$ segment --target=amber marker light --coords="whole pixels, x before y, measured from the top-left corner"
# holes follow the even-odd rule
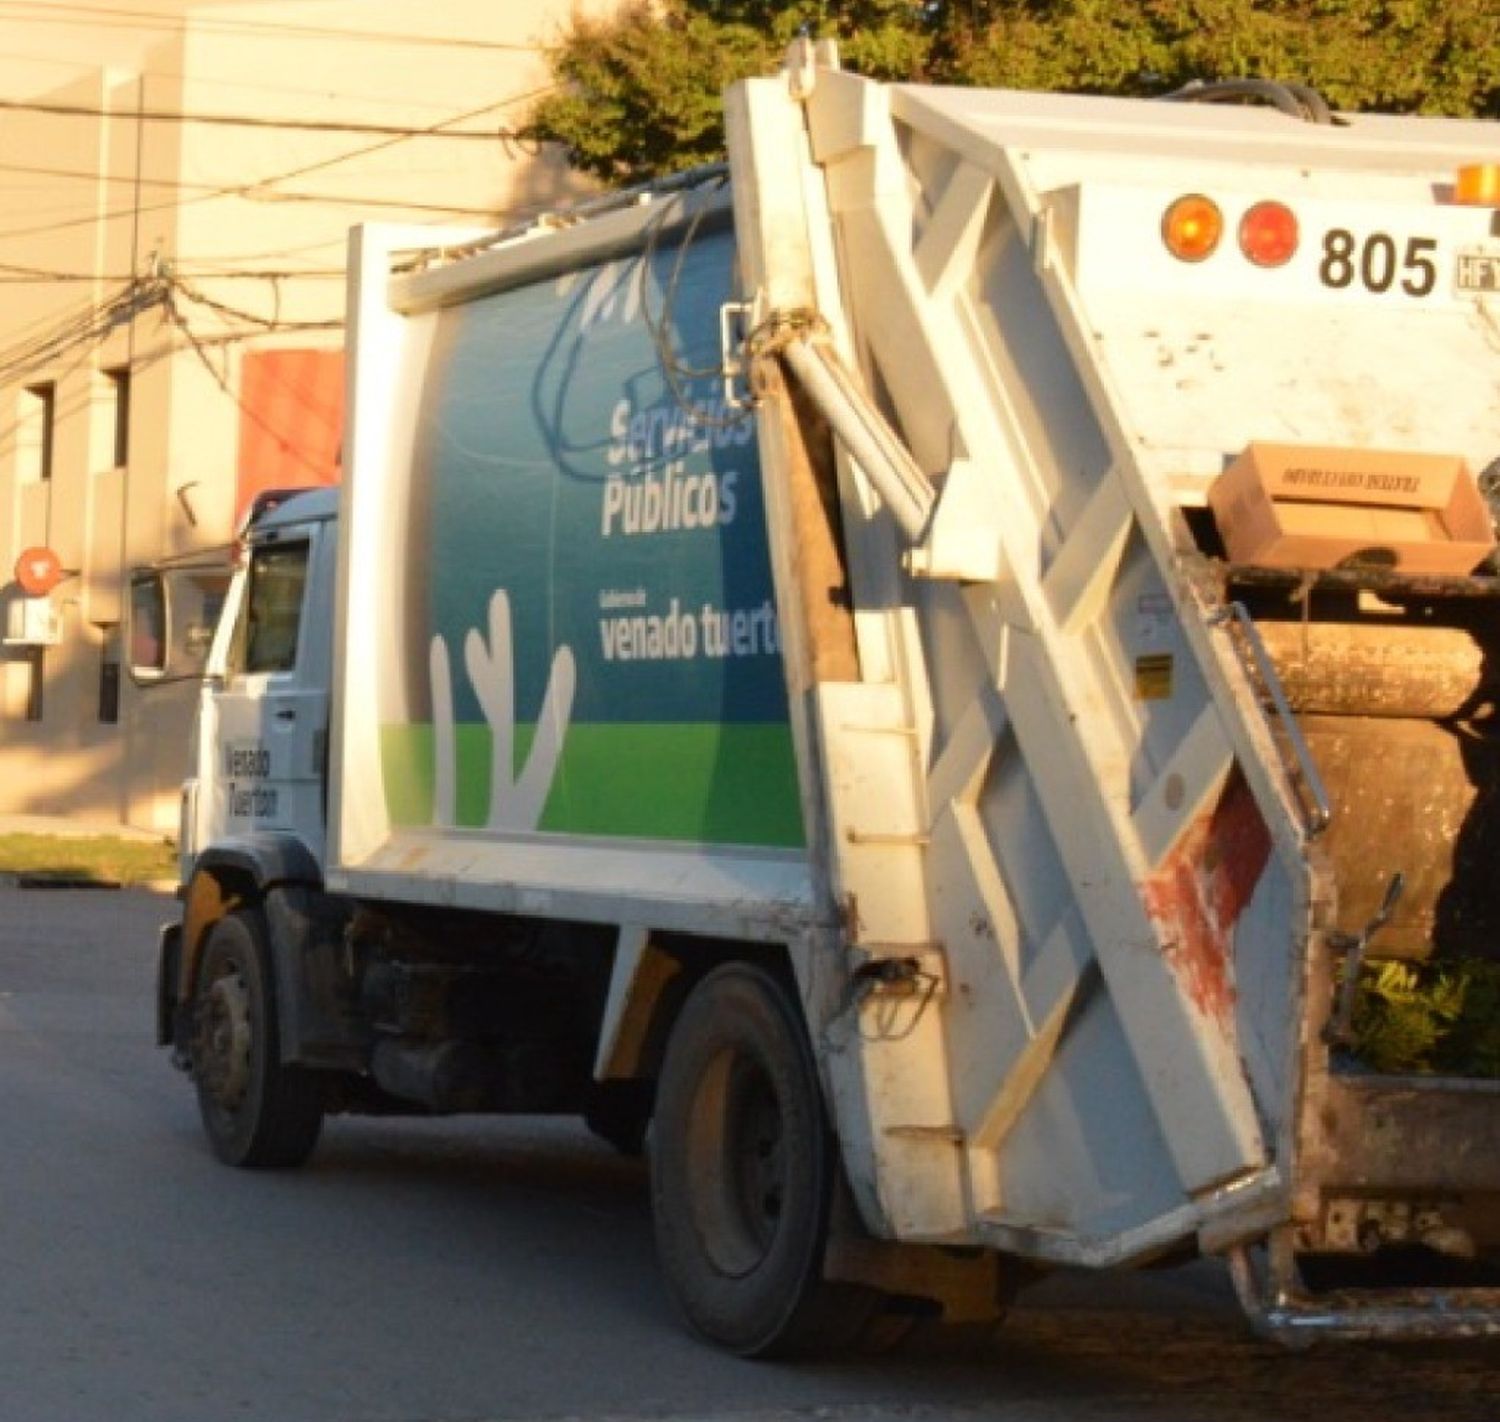
[[[1462,205],[1485,206],[1500,206],[1500,163],[1480,163],[1461,166],[1457,172],[1454,195],[1455,202]]]
[[[1275,201],[1263,201],[1255,204],[1244,214],[1238,229],[1239,245],[1246,258],[1257,266],[1269,268],[1285,265],[1297,251],[1299,237],[1298,223],[1294,213],[1285,204]]]
[[[1200,194],[1191,194],[1179,198],[1168,207],[1162,221],[1162,234],[1165,245],[1174,257],[1185,262],[1200,262],[1210,256],[1218,246],[1223,230],[1222,212],[1212,200]]]

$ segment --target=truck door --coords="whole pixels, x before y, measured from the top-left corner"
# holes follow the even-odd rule
[[[213,693],[213,744],[204,758],[210,792],[209,816],[215,837],[275,829],[294,832],[321,858],[324,841],[324,788],[328,712],[330,599],[327,594],[332,540],[326,524],[288,528],[251,546],[244,593],[228,647],[221,684]]]

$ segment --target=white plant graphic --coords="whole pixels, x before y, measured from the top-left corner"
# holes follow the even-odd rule
[[[554,656],[531,750],[518,774],[514,769],[516,723],[514,653],[510,599],[504,589],[494,591],[489,604],[489,639],[473,628],[465,637],[464,658],[468,675],[492,735],[492,765],[488,828],[511,830],[534,830],[539,822],[553,780],[570,719],[576,683],[576,663],[570,647],[560,646]],[[433,712],[435,769],[433,823],[445,827],[456,823],[457,751],[450,654],[446,640],[441,635],[432,637],[429,659]]]

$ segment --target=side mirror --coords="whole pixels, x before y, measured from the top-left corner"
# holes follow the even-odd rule
[[[146,567],[134,571],[131,576],[126,648],[130,676],[139,686],[202,678],[233,570],[224,563]]]

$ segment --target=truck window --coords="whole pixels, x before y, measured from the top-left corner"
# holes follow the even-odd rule
[[[229,585],[231,570],[227,562],[196,562],[136,569],[132,572],[125,662],[136,685],[170,684],[202,676]]]
[[[275,673],[294,670],[309,552],[308,542],[258,548],[252,556],[246,600],[230,656],[229,674]]]

